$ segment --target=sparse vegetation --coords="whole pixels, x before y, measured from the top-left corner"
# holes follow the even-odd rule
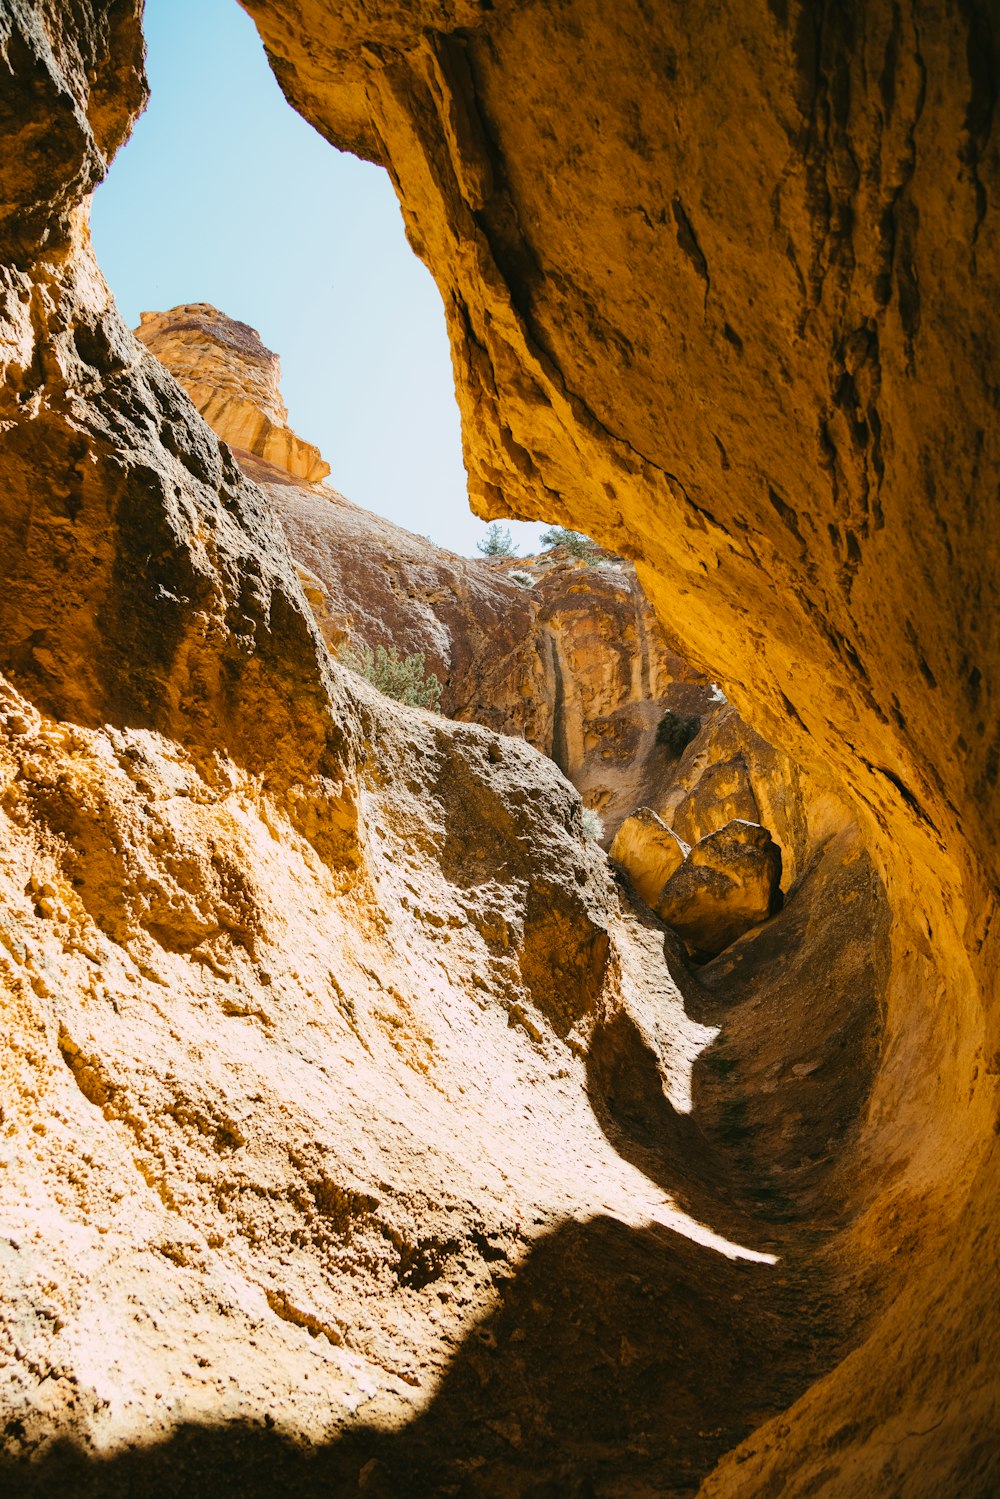
[[[656,743],[666,749],[675,757],[679,757],[687,746],[699,732],[701,725],[698,715],[683,715],[667,710],[663,715],[658,725],[656,733]]]
[[[604,823],[594,808],[584,807],[582,811],[582,820],[584,836],[590,841],[599,842],[604,835]]]
[[[592,539],[580,533],[556,526],[543,533],[540,539],[543,547],[548,550],[560,548],[566,551],[571,555],[590,564],[598,561],[602,551]]]
[[[476,544],[478,551],[489,559],[514,557],[518,554],[509,528],[501,526],[499,522],[492,522],[488,527],[485,537]]]
[[[351,642],[341,648],[336,655],[340,663],[364,678],[386,696],[408,705],[423,707],[439,713],[442,686],[435,672],[427,675],[424,653],[418,652],[402,657],[395,647],[378,646],[374,648]]]
[[[520,586],[527,589],[534,587],[536,580],[532,574],[523,570],[518,569],[510,571],[508,575],[511,580]]]

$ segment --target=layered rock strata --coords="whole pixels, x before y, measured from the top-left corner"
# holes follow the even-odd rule
[[[298,436],[288,424],[288,413],[280,392],[280,362],[278,356],[265,347],[257,331],[245,323],[229,318],[207,303],[180,306],[166,313],[144,312],[136,335],[170,370],[214,430],[237,452],[253,455],[308,483],[319,482],[331,473],[318,449]]]

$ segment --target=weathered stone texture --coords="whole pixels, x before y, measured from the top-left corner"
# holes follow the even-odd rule
[[[279,357],[266,348],[256,330],[219,312],[209,304],[199,303],[175,308],[166,313],[144,312],[136,336],[167,366],[217,435],[232,448],[258,457],[309,483],[320,482],[331,470],[316,447],[300,438],[288,425],[288,413],[280,393]]]
[[[609,849],[609,857],[626,870],[639,897],[653,909],[666,883],[680,866],[688,852],[688,847],[649,807],[641,807],[627,817],[615,834]]]
[[[781,855],[768,830],[753,822],[733,820],[694,844],[681,865],[666,880],[653,903],[658,915],[680,936],[695,959],[702,962],[717,956],[747,931],[771,917],[780,905]]]
[[[986,1266],[996,1262],[998,981],[996,937],[998,728],[996,571],[998,192],[996,10],[989,4],[718,4],[508,3],[365,7],[248,1],[288,98],[333,140],[385,163],[397,185],[410,239],[439,281],[449,323],[474,503],[484,515],[555,516],[637,561],[642,584],[686,654],[720,681],[746,720],[855,803],[895,908],[885,1064],[877,1074],[849,1248],[884,1265],[893,1293],[865,1349],[709,1481],[713,1495],[775,1485],[788,1492],[935,1494],[996,1486],[993,1380],[1000,1337]],[[891,1252],[919,1224],[920,1248],[904,1260]]]
[[[83,202],[144,99],[137,3],[2,5],[0,525],[0,967],[5,1023],[0,1327],[7,1473],[29,1493],[611,1493],[984,1495],[996,1491],[997,1246],[996,616],[996,54],[992,10],[982,6],[631,3],[437,0],[427,6],[250,2],[287,93],[330,139],[384,162],[398,187],[411,240],[438,277],[449,322],[473,492],[482,512],[558,517],[633,559],[663,623],[757,726],[857,808],[868,850],[810,790],[796,892],[692,980],[662,924],[632,908],[582,834],[578,797],[529,745],[387,705],[330,663],[272,508],[117,315],[87,245]],[[763,823],[778,829],[743,749]]]
[[[680,1285],[712,1285],[689,1315],[729,1334],[728,1406],[737,1431],[827,1364],[843,1330],[830,1318],[823,1350],[788,1374],[801,1290],[782,1291],[765,1274],[787,1231],[747,1207],[741,1165],[703,1222],[672,1197],[667,1162],[635,1161],[592,1061],[598,1031],[625,1027],[670,1110],[693,1108],[695,1062],[714,1033],[684,1006],[685,969],[662,929],[631,910],[582,828],[580,800],[556,769],[527,744],[388,703],[331,662],[270,503],[213,435],[177,384],[124,327],[92,258],[81,200],[142,98],[137,5],[61,7],[5,6],[5,171],[18,185],[4,229],[0,418],[0,994],[3,1010],[0,1334],[3,1486],[20,1493],[349,1492],[358,1486],[439,1491],[481,1467],[508,1494],[559,1481],[594,1402],[610,1412],[596,1459],[615,1482],[641,1438],[650,1470],[688,1482],[708,1468],[728,1436],[701,1437],[709,1381],[699,1374],[699,1399],[649,1403],[663,1346],[642,1285],[664,1314]],[[533,1424],[516,1355],[567,1288],[584,1297],[599,1265],[611,1267],[593,1319],[567,1318],[555,1352],[532,1366],[550,1414]],[[502,1339],[511,1401],[496,1431],[498,1400],[482,1402],[479,1356]],[[765,1339],[783,1378],[752,1390],[738,1374]],[[752,1284],[758,1309],[734,1330],[729,1310]],[[608,1337],[620,1404],[605,1401]]]

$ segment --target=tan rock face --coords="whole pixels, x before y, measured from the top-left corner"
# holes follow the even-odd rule
[[[642,807],[625,819],[615,835],[609,850],[610,858],[626,870],[639,897],[650,907],[655,907],[666,883],[683,862],[689,848],[660,819],[650,808]]]
[[[697,843],[702,838],[735,819],[750,822],[760,822],[760,812],[746,762],[741,754],[730,759],[716,761],[702,773],[696,785],[679,804],[674,814],[673,821],[676,832],[690,844]]]
[[[164,313],[144,312],[136,335],[171,371],[211,426],[231,447],[258,457],[308,483],[319,482],[331,472],[317,448],[301,439],[288,425],[288,414],[280,393],[280,366],[279,357],[266,348],[256,330],[243,322],[235,321],[208,304],[198,303],[178,307]]]
[[[739,1375],[767,1346],[776,1370],[788,1370],[800,1300],[768,1276],[788,1231],[752,1207],[749,1169],[726,1158],[721,1124],[708,1136],[725,1188],[682,1204],[668,1184],[685,1151],[698,1059],[714,1035],[683,999],[690,981],[662,930],[631,909],[582,829],[580,801],[557,770],[526,743],[387,703],[330,661],[269,499],[235,464],[173,379],[123,325],[92,258],[80,201],[143,98],[137,6],[95,11],[18,3],[5,17],[11,108],[1,117],[12,209],[5,220],[0,309],[0,1002],[4,1019],[0,1272],[0,1472],[10,1492],[292,1492],[442,1492],[475,1474],[512,1496],[562,1482],[584,1429],[610,1482],[626,1481],[637,1460],[690,1487],[727,1438],[701,1436],[720,1391],[693,1351],[662,1384],[662,1326],[680,1302],[692,1324],[727,1328],[726,1409],[740,1428],[784,1401],[781,1378],[751,1389]],[[622,1037],[637,1077],[667,1111],[663,1154],[650,1154],[612,1064]],[[736,1327],[728,1313],[751,1284],[753,1313]],[[877,1015],[878,975],[854,986]]]
[[[254,5],[282,84],[329,137],[389,163],[411,234],[444,290],[478,504],[555,513],[638,559],[661,617],[764,730],[859,808],[868,850],[846,827],[802,845],[801,876],[783,909],[691,978],[660,922],[631,907],[582,833],[579,801],[544,758],[514,739],[388,706],[330,663],[270,505],[116,313],[87,245],[82,204],[143,103],[139,8],[14,0],[0,17],[6,62],[0,288],[0,988],[5,1026],[0,1247],[4,1483],[16,1493],[569,1493],[989,1494],[995,1491],[997,1105],[994,551],[986,544],[996,462],[989,365],[997,254],[991,18],[979,8],[717,6],[698,13],[636,4]],[[809,793],[810,839],[828,813]]]
[[[752,822],[733,820],[705,837],[693,846],[684,861],[666,881],[653,902],[658,914],[682,938],[693,957],[700,962],[717,956],[736,939],[771,916],[780,902],[781,854],[769,831]]]
[[[596,566],[522,559],[513,567],[459,557],[354,505],[327,485],[300,485],[272,466],[241,453],[242,469],[260,484],[288,538],[312,608],[332,650],[350,640],[424,655],[425,670],[443,683],[441,706],[446,714],[524,738],[554,760],[603,818],[609,838],[623,818],[645,799],[668,797],[673,786],[671,762],[656,742],[656,726],[668,702],[693,704],[706,713],[717,708],[709,683],[670,648],[630,566],[610,558]],[[158,356],[172,369],[170,340],[157,349]],[[526,568],[534,586],[521,586],[511,575]],[[214,406],[209,390],[200,393],[209,421]]]
[[[389,166],[413,244],[435,274],[448,315],[473,497],[482,514],[557,515],[638,562],[642,583],[690,657],[719,680],[745,719],[855,805],[895,908],[886,1062],[877,1075],[846,1250],[884,1266],[893,1291],[866,1347],[719,1470],[707,1490],[852,1493],[891,1485],[910,1496],[997,1486],[990,1371],[1000,1358],[1000,1331],[985,1266],[1000,1259],[994,1208],[997,1192],[997,872],[996,551],[990,546],[998,452],[994,326],[998,278],[995,19],[987,6],[719,4],[697,20],[682,6],[519,3],[363,7],[247,0],[288,98],[331,139]],[[890,1249],[919,1225],[919,1249],[904,1261]],[[898,1388],[897,1369],[924,1370]]]
[[[771,831],[782,851],[782,885],[787,890],[800,878],[820,844],[834,832],[842,830],[852,819],[845,805],[828,793],[786,755],[766,743],[717,692],[701,702],[700,730],[676,761],[663,758],[651,803],[659,815],[686,843],[694,843],[736,818],[761,823]]]

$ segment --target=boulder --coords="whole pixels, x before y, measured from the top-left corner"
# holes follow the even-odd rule
[[[641,807],[623,821],[610,847],[610,857],[627,872],[638,895],[653,908],[663,887],[681,866],[689,848],[649,807]]]
[[[696,961],[706,961],[720,953],[737,938],[772,915],[780,907],[781,851],[766,828],[737,818],[699,841],[664,885],[654,906],[661,918],[677,932]]]
[[[740,752],[730,758],[716,761],[706,768],[695,785],[678,806],[672,824],[677,834],[692,846],[705,836],[718,830],[735,819],[759,824],[760,812],[745,758]]]

